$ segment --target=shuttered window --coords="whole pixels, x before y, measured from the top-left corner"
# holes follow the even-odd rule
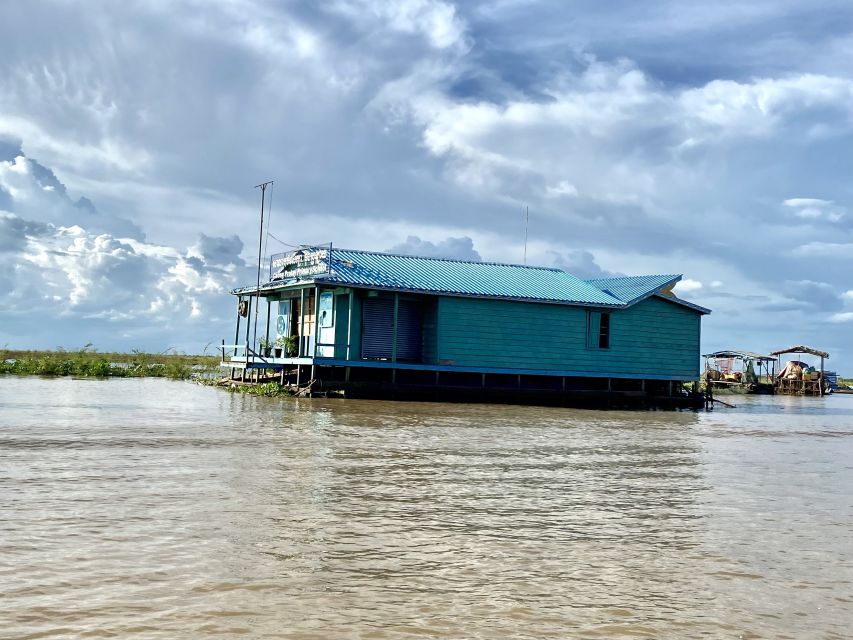
[[[586,343],[587,348],[596,349],[610,349],[611,321],[611,314],[606,312],[587,311],[587,339]]]

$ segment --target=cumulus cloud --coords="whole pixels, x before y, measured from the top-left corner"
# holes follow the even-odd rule
[[[570,250],[562,252],[552,251],[549,253],[553,260],[553,265],[578,277],[583,279],[587,279],[607,277],[618,275],[605,270],[598,264],[593,253],[586,250]]]
[[[22,249],[30,238],[45,235],[48,231],[48,226],[42,223],[22,219],[15,215],[4,211],[0,211],[0,253],[16,251]]]
[[[422,143],[433,155],[449,160],[448,178],[470,189],[518,192],[516,185],[543,182],[545,196],[585,194],[597,201],[651,204],[666,180],[676,175],[683,179],[699,179],[678,167],[686,161],[695,162],[694,154],[683,157],[684,148],[717,147],[724,139],[737,140],[767,137],[783,127],[803,128],[803,121],[833,122],[842,131],[852,124],[847,106],[853,98],[853,81],[841,78],[807,75],[783,79],[756,79],[749,82],[717,81],[675,92],[655,81],[629,61],[605,62],[589,57],[580,72],[560,74],[543,87],[539,96],[524,96],[497,102],[491,100],[461,101],[435,91],[393,98],[391,108],[408,110],[414,123],[422,130]],[[572,175],[571,183],[561,176]]]
[[[813,241],[797,247],[793,250],[795,255],[810,258],[824,258],[853,259],[853,243],[823,242],[825,241]]]
[[[844,323],[853,322],[853,312],[838,312],[830,316],[829,321],[833,323]]]
[[[0,253],[0,270],[15,273],[14,281],[3,283],[4,295],[0,309],[4,317],[0,340],[8,343],[30,331],[46,330],[51,324],[33,323],[37,318],[53,318],[51,344],[65,344],[63,336],[81,343],[92,342],[99,346],[130,348],[118,338],[139,340],[132,345],[163,349],[165,341],[198,352],[206,341],[215,340],[230,331],[231,288],[247,282],[252,272],[237,255],[228,256],[224,251],[206,259],[194,247],[183,251],[102,234],[93,234],[78,226],[64,227],[23,220],[12,214],[3,214],[4,227],[27,231],[16,235],[20,240],[8,250]],[[203,238],[198,244],[221,241],[227,247],[229,239]]]
[[[578,195],[578,191],[576,187],[567,180],[563,180],[555,185],[546,186],[546,195],[553,198],[562,197],[573,197]]]
[[[824,220],[831,222],[837,222],[843,219],[846,214],[844,210],[831,201],[827,200],[812,198],[794,198],[785,200],[782,204],[786,207],[797,217],[802,219],[815,221]]]
[[[730,332],[733,318],[759,342],[777,320],[758,305],[795,306],[803,316],[833,304],[819,286],[789,283],[825,283],[838,292],[851,288],[838,264],[853,256],[853,231],[848,227],[851,119],[850,31],[853,9],[829,0],[804,5],[790,0],[707,7],[669,0],[577,4],[569,12],[562,3],[335,0],[329,3],[209,2],[200,13],[198,0],[138,3],[93,0],[85,13],[70,3],[7,3],[0,31],[0,255],[15,255],[20,266],[0,276],[0,289],[58,295],[63,310],[111,316],[113,325],[141,330],[142,300],[125,299],[120,307],[133,317],[122,326],[106,292],[110,283],[145,282],[142,293],[159,314],[175,308],[175,317],[210,318],[215,289],[241,280],[242,259],[252,263],[257,229],[255,183],[276,178],[272,232],[291,244],[329,241],[342,245],[503,261],[521,261],[519,213],[529,204],[532,253],[582,275],[602,276],[601,262],[618,273],[683,272],[704,285],[689,293],[724,310],[704,320],[703,339],[714,340]],[[166,325],[152,321],[149,335],[166,335]]]
[[[435,243],[416,236],[408,236],[404,242],[393,246],[386,251],[392,253],[425,257],[455,259],[473,261],[482,261],[479,253],[474,247],[473,240],[469,237],[450,237]]]
[[[3,214],[3,228],[12,228],[18,241],[1,254],[5,270],[16,270],[15,286],[6,299],[6,310],[25,303],[36,311],[43,305],[57,305],[61,316],[82,318],[93,316],[129,319],[144,318],[149,322],[165,322],[164,318],[157,318],[151,313],[168,306],[176,317],[189,315],[189,310],[203,301],[214,310],[230,288],[238,283],[238,278],[247,279],[251,271],[237,255],[227,257],[223,254],[211,260],[200,256],[193,247],[184,251],[86,231],[79,226],[61,227],[24,220],[12,214]]]
[[[853,80],[814,74],[803,74],[786,78],[762,78],[746,83],[729,80],[715,80],[702,87],[686,90],[678,96],[679,105],[692,121],[691,126],[726,135],[768,136],[785,123],[791,124],[806,113],[825,113],[830,116],[825,123],[845,132],[851,125],[850,113],[844,104],[853,97]],[[822,133],[830,133],[825,127]]]
[[[439,49],[466,45],[465,37],[466,27],[464,20],[459,16],[453,3],[439,0],[357,0],[348,2],[337,2],[332,5],[333,10],[354,21],[372,21],[371,27],[375,25],[374,20],[378,20],[387,25],[391,30],[405,34],[415,34],[424,37],[432,47]]]
[[[798,281],[786,281],[782,287],[782,292],[790,298],[798,301],[807,307],[822,311],[834,311],[842,307],[842,299],[841,295],[834,286],[828,283],[808,280],[800,280]]]
[[[678,294],[688,294],[699,291],[703,288],[703,282],[692,279],[686,278],[677,283],[674,289]]]
[[[35,160],[26,157],[19,146],[8,142],[0,148],[0,195],[0,206],[7,211],[15,213],[30,221],[48,222],[61,226],[82,225],[92,231],[117,234],[142,239],[144,235],[138,226],[125,218],[101,214],[88,198],[82,197],[72,200],[66,187],[57,177],[53,171]]]
[[[50,335],[50,345],[63,344],[65,340],[129,349],[116,339],[120,336],[139,339],[134,345],[163,349],[163,341],[184,340],[181,344],[196,352],[202,347],[192,331],[211,340],[231,329],[225,321],[231,306],[228,289],[247,281],[251,272],[240,255],[244,246],[237,236],[222,238],[200,234],[196,242],[185,250],[148,243],[138,237],[125,237],[103,232],[104,228],[136,230],[134,226],[101,214],[83,197],[74,202],[51,170],[17,153],[13,160],[0,161],[0,176],[9,198],[0,216],[0,288],[3,294],[0,309],[5,320],[0,328],[0,342],[18,343],[22,336]],[[40,220],[23,217],[30,213],[40,214]]]

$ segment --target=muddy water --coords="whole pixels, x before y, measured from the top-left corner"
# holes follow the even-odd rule
[[[48,380],[0,378],[0,638],[46,637],[511,638],[843,638],[853,631],[853,396],[819,399],[779,398],[736,399],[739,408],[711,413],[641,413],[595,412],[546,408],[251,398],[168,380]]]

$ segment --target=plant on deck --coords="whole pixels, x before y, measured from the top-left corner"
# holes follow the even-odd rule
[[[282,349],[285,355],[291,357],[296,355],[298,347],[298,337],[294,335],[289,336],[280,336],[276,339],[275,344],[276,347]]]

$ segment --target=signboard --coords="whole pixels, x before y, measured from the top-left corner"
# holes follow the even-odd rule
[[[326,273],[330,271],[330,249],[326,248],[308,247],[291,252],[270,256],[270,276],[271,280],[299,278]]]

